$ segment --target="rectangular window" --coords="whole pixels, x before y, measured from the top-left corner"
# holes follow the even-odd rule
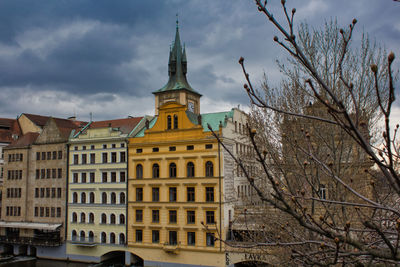
[[[82,154],[82,164],[87,164],[87,154]]]
[[[82,150],[86,150],[86,146],[82,146]]]
[[[36,152],[36,160],[40,160],[40,152]]]
[[[175,210],[169,210],[169,223],[175,223],[173,224],[177,223],[177,211]]]
[[[57,188],[57,198],[61,198],[62,196],[62,189],[61,188]],[[59,217],[58,215],[57,217]]]
[[[87,174],[85,173],[81,173],[81,183],[86,183]]]
[[[187,232],[187,245],[189,245],[194,246],[195,244],[195,232]]]
[[[94,183],[95,181],[95,173],[91,172],[90,175],[90,183]]]
[[[211,144],[206,144],[205,147],[207,149],[212,149],[213,147],[213,145]]]
[[[56,197],[56,188],[52,188],[51,190],[52,192],[51,193],[51,197],[54,198]]]
[[[143,210],[139,209],[137,209],[136,212],[136,222],[142,222],[143,220]]]
[[[194,202],[195,200],[195,188],[193,187],[187,187],[187,201],[190,202]]]
[[[214,213],[214,211],[206,211],[206,223],[209,224],[215,224]]]
[[[195,222],[195,211],[187,211],[187,224],[194,224]]]
[[[46,169],[46,177],[48,180],[51,176],[51,169]]]
[[[46,160],[46,152],[42,152],[42,157],[41,158],[42,160]]]
[[[153,149],[152,147],[152,151],[155,152],[159,152],[159,148],[158,147],[154,147]]]
[[[58,159],[62,159],[62,151],[58,151]]]
[[[206,187],[206,202],[214,202],[214,188],[212,187]]]
[[[44,217],[44,207],[40,207],[40,217]]]
[[[78,173],[73,173],[73,183],[78,183]]]
[[[152,201],[154,202],[158,202],[159,200],[159,189],[158,187],[154,187],[153,189],[152,187]]]
[[[143,151],[143,149],[142,148],[138,148],[137,150],[136,148],[136,153],[142,153]]]
[[[136,242],[137,242],[141,243],[143,238],[143,235],[142,230],[136,230]]]
[[[50,188],[46,188],[46,198],[50,198],[51,194],[50,193]]]
[[[206,245],[210,247],[214,247],[215,241],[214,233],[206,233]]]
[[[39,188],[35,188],[35,198],[38,198],[39,196]]]
[[[103,172],[102,175],[102,182],[105,183],[107,182],[107,172]]]
[[[58,176],[57,176],[59,179],[62,178],[62,168],[58,168],[58,172],[57,170],[58,174]]]
[[[169,146],[169,151],[176,151],[176,147],[175,146],[171,146],[170,148]]]
[[[61,217],[61,207],[57,207],[57,217]]]
[[[36,174],[35,178],[38,179],[40,178],[40,170],[38,169],[36,169]]]
[[[90,156],[90,164],[95,164],[95,153],[91,153]]]
[[[78,150],[78,146],[74,146],[74,150]]]
[[[108,159],[107,157],[107,153],[102,153],[102,161],[103,163],[107,163]]]
[[[45,169],[41,169],[41,179],[44,179],[45,178],[45,174],[46,170]]]
[[[52,176],[53,180],[55,178],[57,178],[56,169],[52,169]]]
[[[152,222],[155,223],[159,223],[160,217],[160,215],[159,210],[152,210]]]
[[[116,163],[117,161],[117,153],[116,152],[112,152],[111,155],[111,161],[112,163]]]
[[[57,159],[57,151],[53,151],[52,154],[52,159],[55,160]]]
[[[121,143],[120,146],[122,148],[126,147],[125,146],[125,143]]]
[[[177,245],[177,231],[169,231],[169,245]]]
[[[51,207],[51,217],[55,217],[55,208],[53,207]]]
[[[136,188],[136,201],[143,201],[143,188]]]
[[[116,172],[111,172],[111,182],[115,183],[116,181]]]
[[[124,172],[120,172],[120,182],[125,182],[126,180],[126,173]]]
[[[175,187],[170,187],[169,190],[169,201],[172,202],[176,202],[177,200],[177,188]]]
[[[116,144],[112,144],[112,148],[116,148]]]
[[[126,153],[124,152],[120,152],[120,162],[126,162]]]
[[[188,145],[187,148],[187,150],[194,150],[194,146],[192,145]]]
[[[40,197],[43,198],[44,198],[45,194],[45,188],[40,188]]]
[[[93,145],[91,145],[91,150],[94,150],[95,148],[95,146]]]
[[[160,241],[160,237],[159,239],[160,233],[159,235],[159,230],[152,230],[152,243],[159,243]]]
[[[51,152],[47,152],[47,160],[51,160]]]
[[[79,159],[78,155],[75,154],[74,157],[74,164],[79,164]]]
[[[46,207],[46,217],[49,217],[50,215],[50,208],[48,207]]]
[[[35,207],[34,212],[34,216],[37,217],[38,217],[39,213],[38,215],[39,211],[38,207]]]
[[[103,144],[103,149],[106,149],[107,148],[107,144]]]

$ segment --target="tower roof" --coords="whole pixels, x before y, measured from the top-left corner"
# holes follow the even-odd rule
[[[186,77],[187,69],[187,64],[186,51],[184,46],[182,49],[179,32],[178,19],[177,21],[176,32],[175,36],[175,40],[171,49],[170,50],[168,66],[168,71],[169,79],[166,85],[160,89],[152,93],[155,94],[167,91],[178,90],[186,90],[196,94],[201,95],[190,86],[188,82]]]

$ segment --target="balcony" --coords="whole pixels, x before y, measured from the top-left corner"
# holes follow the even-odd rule
[[[73,237],[71,241],[69,241],[73,244],[78,246],[91,247],[97,246],[97,242],[95,241],[95,237]]]
[[[63,242],[62,242],[61,238],[57,237],[58,238],[44,237],[30,237],[10,236],[0,236],[0,243],[15,244],[32,245],[45,246],[52,247],[61,246]]]
[[[178,254],[180,249],[180,242],[176,243],[172,243],[166,242],[163,245],[163,250],[168,253],[174,254]]]

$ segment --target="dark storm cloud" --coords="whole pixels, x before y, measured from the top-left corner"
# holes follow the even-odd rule
[[[141,115],[153,109],[152,91],[159,89],[167,82],[168,49],[174,39],[175,29],[175,14],[179,12],[181,40],[186,43],[188,62],[188,79],[193,88],[213,101],[246,105],[248,100],[243,90],[244,79],[237,61],[243,55],[254,84],[260,84],[265,70],[269,80],[278,85],[281,78],[275,64],[276,59],[283,60],[287,56],[272,40],[274,35],[280,35],[277,31],[256,8],[253,1],[178,0],[118,1],[100,0],[60,1],[48,0],[1,0],[0,5],[0,111],[0,116],[12,117],[21,112],[51,113],[62,114],[64,109],[69,114],[74,111],[86,113],[96,111],[96,118],[133,114]],[[400,4],[389,0],[364,0],[344,1],[308,0],[304,1],[287,1],[290,9],[295,6],[298,10],[295,21],[299,23],[305,20],[316,29],[325,20],[337,17],[339,24],[346,27],[355,16],[359,20],[355,41],[364,30],[379,42],[383,42],[399,56],[400,26],[397,16],[400,12]],[[274,16],[282,19],[279,1],[270,1]],[[53,108],[53,103],[58,99],[59,103]],[[218,107],[213,103],[207,109]],[[102,105],[97,111],[96,105]],[[112,106],[112,111],[105,109]],[[202,109],[208,112],[215,111]]]

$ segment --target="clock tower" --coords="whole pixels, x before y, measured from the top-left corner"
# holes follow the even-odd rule
[[[200,99],[201,95],[192,88],[189,84],[186,77],[187,69],[187,60],[185,47],[182,48],[180,40],[178,22],[177,20],[175,40],[169,54],[168,71],[169,80],[165,86],[158,90],[153,92],[155,96],[155,115],[159,115],[159,107],[168,102],[176,102],[187,107],[187,110],[198,115],[200,114]]]

